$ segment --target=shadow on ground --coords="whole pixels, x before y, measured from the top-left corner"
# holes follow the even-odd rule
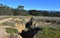
[[[20,35],[24,38],[33,38],[35,34],[39,32],[40,31],[42,31],[42,28],[34,27],[36,28],[31,28],[31,26],[33,22],[33,18],[30,18],[32,19],[28,22],[27,22],[25,26],[26,26],[26,28],[30,29],[27,31],[21,31],[23,32],[18,34]]]

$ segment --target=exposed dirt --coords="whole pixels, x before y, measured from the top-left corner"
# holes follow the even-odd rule
[[[0,38],[4,38],[7,34],[8,36],[8,33],[6,33],[6,29],[5,28],[9,27],[7,26],[0,26]]]
[[[7,19],[0,20],[0,24],[4,22],[12,20],[14,18],[5,18]]]

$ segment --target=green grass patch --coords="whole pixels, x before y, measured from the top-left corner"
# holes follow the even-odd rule
[[[42,32],[38,32],[34,38],[60,38],[60,28],[55,28],[57,29],[49,27],[44,27],[46,28],[43,28]]]
[[[6,32],[12,34],[18,33],[17,29],[11,28],[6,28]]]

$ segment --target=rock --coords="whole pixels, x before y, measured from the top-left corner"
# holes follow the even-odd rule
[[[17,38],[22,38],[22,36],[18,35]]]
[[[15,33],[13,38],[22,38],[22,36],[17,34],[16,35]]]

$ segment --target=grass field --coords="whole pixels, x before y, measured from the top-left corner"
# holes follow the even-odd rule
[[[60,28],[56,28],[46,27],[45,28],[44,27],[42,31],[37,33],[34,38],[60,38]]]
[[[42,25],[40,26],[38,26],[42,28],[42,31],[39,31],[34,37],[34,38],[60,38],[60,17],[41,17],[41,16],[32,16],[34,18],[34,20],[40,21],[39,22],[42,21],[42,22],[47,22],[48,20],[49,22],[54,22],[55,24],[51,24],[44,27],[41,27]],[[14,26],[15,22],[13,21],[14,19],[18,18],[18,19],[22,19],[24,21],[25,19],[28,19],[28,17],[31,17],[31,16],[0,16],[0,20],[2,20],[2,21],[6,19],[8,19],[8,20],[5,21],[4,22],[2,22],[2,24],[0,24],[0,25],[2,25],[2,26]],[[7,32],[12,32],[13,33],[14,31],[16,31],[15,29],[11,29],[9,28],[7,29]],[[9,18],[12,18],[12,19],[10,19],[10,20],[12,20],[12,21],[9,21]],[[56,24],[57,23],[59,22],[59,25],[58,24]],[[42,23],[43,25],[44,23]],[[57,22],[55,23],[55,22]],[[19,21],[19,20],[18,20]],[[11,30],[11,31],[10,31]]]

